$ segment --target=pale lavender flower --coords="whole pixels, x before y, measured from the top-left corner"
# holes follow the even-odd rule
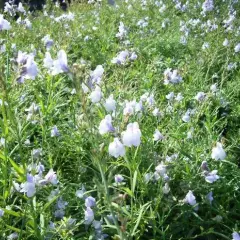
[[[53,62],[52,73],[52,75],[56,75],[60,73],[67,72],[69,71],[68,65],[66,52],[64,50],[60,50],[58,53],[58,57],[56,61],[55,59]]]
[[[116,184],[123,182],[124,181],[124,177],[122,175],[118,174],[116,176],[115,174],[114,180],[115,178],[115,183],[118,183]]]
[[[81,199],[85,199],[85,195],[84,197],[86,191],[83,185],[82,188],[76,191],[76,196]]]
[[[51,168],[45,177],[45,179],[47,182],[52,184],[55,185],[58,183],[56,172],[52,171],[54,170],[52,169]]]
[[[56,137],[60,136],[60,133],[56,125],[52,127],[54,128],[51,129],[51,137]]]
[[[240,240],[240,233],[235,232],[232,234],[233,240]]]
[[[115,111],[116,107],[116,101],[114,99],[112,93],[105,101],[104,106],[107,112]]]
[[[239,43],[235,46],[234,50],[236,54],[237,53],[240,52],[240,43]]]
[[[202,5],[203,12],[205,12],[212,11],[214,8],[214,4],[213,0],[205,0],[205,1]]]
[[[94,71],[92,71],[90,75],[92,83],[94,84],[95,83],[100,84],[104,71],[104,67],[103,69],[102,65],[98,65]]]
[[[215,146],[212,150],[212,154],[211,155],[212,159],[219,160],[224,160],[226,158],[226,154],[223,148],[221,143],[219,142],[217,142],[216,147]]]
[[[45,57],[43,61],[43,66],[50,70],[53,66],[53,60],[50,53],[48,52],[46,52],[45,55]]]
[[[101,121],[98,130],[99,128],[99,133],[102,135],[107,133],[110,132],[114,132],[115,130],[113,126],[112,125],[112,119],[111,115],[106,115],[104,119]]]
[[[15,232],[11,234],[7,237],[7,240],[13,240],[18,238],[18,233]]]
[[[38,73],[38,70],[36,62],[34,61],[34,57],[31,55],[29,55],[27,59],[26,64],[23,66],[21,75],[26,79],[30,79],[34,80],[36,77]]]
[[[87,207],[85,211],[85,224],[88,225],[89,225],[93,222],[94,218],[94,214],[93,210],[89,207]]]
[[[229,46],[229,42],[228,39],[225,39],[223,43],[224,48],[225,47]]]
[[[95,198],[94,198],[90,196],[86,198],[85,201],[85,205],[87,208],[90,207],[95,207],[96,206],[96,202]]]
[[[156,141],[164,140],[165,138],[160,132],[158,129],[156,129],[153,136],[153,140]]]
[[[48,50],[53,46],[54,42],[50,37],[51,36],[47,35],[43,37],[42,40],[47,50]]]
[[[27,180],[26,182],[21,184],[21,188],[20,192],[26,193],[27,195],[27,197],[33,197],[35,195],[36,191],[35,183],[34,178],[31,174],[27,174]]]
[[[214,170],[208,173],[207,174],[205,177],[206,182],[211,183],[215,182],[216,181],[220,178],[217,174],[218,171],[216,170]]]
[[[198,92],[196,96],[195,95],[194,99],[200,102],[202,102],[204,99],[205,101],[206,95],[204,92]]]
[[[212,191],[210,192],[206,195],[207,202],[208,201],[211,205],[213,200],[214,200],[213,196],[213,192]]]
[[[139,128],[139,126],[137,122],[133,122],[135,123],[129,123],[127,126],[127,130],[122,133],[122,137],[123,143],[124,145],[129,147],[133,146],[138,147],[140,145],[141,139],[140,141],[141,136],[141,132]]]
[[[158,174],[163,177],[164,175],[165,173],[166,175],[167,169],[166,170],[167,166],[165,164],[164,165],[162,161],[155,169],[157,173]]]
[[[102,95],[101,88],[98,86],[96,86],[95,90],[92,91],[89,97],[90,98],[92,103],[96,103],[100,101],[102,97],[103,93]]]
[[[124,50],[126,51],[122,51],[114,58],[113,58],[111,62],[115,64],[119,64],[121,65],[126,63],[127,59],[128,58],[130,53],[129,52],[128,50]]]
[[[109,146],[108,150],[110,155],[116,158],[120,157],[121,155],[121,157],[125,155],[125,149],[124,145],[120,142],[118,138],[114,138],[114,141],[109,144]]]
[[[195,196],[194,196],[192,191],[189,191],[186,196],[184,200],[185,202],[192,206],[196,205],[197,204]]]
[[[3,217],[4,213],[4,209],[3,211],[0,207],[0,218]]]

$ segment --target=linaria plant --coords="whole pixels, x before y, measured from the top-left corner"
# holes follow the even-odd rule
[[[0,189],[0,239],[43,240],[116,239],[123,240],[144,239],[161,240],[178,239],[217,239],[240,240],[240,90],[239,86],[240,38],[239,12],[240,4],[238,0],[227,1],[207,0],[194,1],[166,0],[145,0],[105,1],[91,0],[80,3],[75,2],[64,12],[49,0],[42,11],[30,13],[26,4],[8,1],[0,15]]]

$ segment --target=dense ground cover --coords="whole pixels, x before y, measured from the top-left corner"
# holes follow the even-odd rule
[[[75,239],[233,239],[240,240],[240,145],[240,70],[240,34],[239,13],[240,5],[239,1],[152,1],[126,1],[118,1],[115,5],[91,1],[87,4],[74,4],[65,14],[58,8],[47,5],[42,13],[27,13],[22,6],[7,5],[4,14],[0,19],[1,48],[0,103],[0,239]]]

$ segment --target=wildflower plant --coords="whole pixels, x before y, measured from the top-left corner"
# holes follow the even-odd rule
[[[91,0],[85,3],[73,3],[66,13],[49,1],[42,12],[30,13],[24,3],[15,4],[9,0],[0,16],[0,67],[0,238],[34,240],[83,239],[240,239],[239,145],[240,137],[239,127],[240,93],[238,86],[240,53],[239,1],[220,1],[215,0],[197,1],[160,1],[146,0],[106,2]]]

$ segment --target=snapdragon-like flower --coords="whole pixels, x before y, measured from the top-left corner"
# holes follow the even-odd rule
[[[52,127],[54,128],[51,129],[51,137],[56,137],[60,136],[60,133],[56,125]]]
[[[212,11],[214,8],[214,4],[213,0],[205,0],[205,1],[202,5],[203,12],[205,12]]]
[[[188,110],[182,117],[182,121],[187,122],[185,123],[189,122],[191,118],[190,117],[190,111]]]
[[[233,240],[240,240],[240,233],[235,232],[232,234]]]
[[[213,196],[213,192],[212,191],[210,192],[206,195],[206,199],[211,205],[213,200],[214,200]]]
[[[116,102],[113,97],[113,94],[111,94],[105,101],[104,106],[107,112],[110,112],[115,111],[116,107]]]
[[[92,73],[90,75],[92,83],[93,84],[95,83],[100,84],[104,71],[104,67],[103,69],[102,65],[98,65],[94,71],[92,71]]]
[[[196,205],[197,204],[195,196],[194,196],[192,191],[190,190],[187,194],[184,200],[185,202],[192,206]]]
[[[17,11],[22,13],[25,14],[26,12],[21,2],[19,2],[17,9]]]
[[[4,213],[4,209],[3,211],[0,207],[0,218],[3,217]]]
[[[48,50],[53,46],[54,42],[50,37],[50,35],[47,35],[43,37],[42,40],[47,50]]]
[[[125,27],[123,22],[120,22],[119,27],[119,31],[116,35],[117,38],[122,39],[125,37],[126,37],[127,33],[127,31]]]
[[[166,168],[168,167],[162,162],[155,168],[155,169],[158,175],[162,176],[162,177],[166,174],[167,170]]]
[[[52,75],[56,75],[60,73],[67,72],[69,71],[67,57],[66,52],[64,50],[60,50],[58,53],[58,55],[57,59],[53,61],[53,65],[51,71],[52,69]]]
[[[49,183],[51,183],[53,185],[57,185],[58,183],[57,175],[56,174],[53,170],[54,169],[50,169],[48,173],[47,174],[44,179]]]
[[[113,58],[111,62],[115,64],[117,64],[122,65],[126,63],[127,59],[128,58],[130,54],[128,50],[124,50],[126,51],[122,51],[114,58]]]
[[[95,198],[94,198],[90,196],[86,198],[85,201],[85,205],[87,208],[90,207],[95,207],[96,206],[96,202]]]
[[[76,196],[81,199],[85,199],[85,195],[84,197],[86,191],[83,185],[82,188],[76,191]]]
[[[43,61],[43,66],[48,69],[51,69],[53,65],[53,60],[50,53],[48,52],[46,52],[45,55],[45,57]]]
[[[217,170],[213,170],[213,171],[207,173],[205,177],[206,182],[211,183],[215,182],[216,181],[220,178],[217,174],[218,171]]]
[[[31,55],[29,55],[27,59],[26,63],[22,68],[21,76],[26,79],[30,79],[34,80],[36,77],[38,73],[38,70],[36,62],[34,61],[34,57]]]
[[[101,88],[98,86],[96,86],[95,90],[92,91],[89,97],[90,98],[92,103],[96,103],[100,101],[102,97],[102,95]]]
[[[94,214],[93,210],[89,207],[87,207],[85,211],[85,224],[88,225],[89,225],[93,222],[94,218]]]
[[[18,238],[18,236],[19,238],[18,233],[15,232],[11,234],[7,237],[7,240],[13,240]]]
[[[125,154],[125,149],[124,145],[120,142],[118,138],[114,138],[114,141],[109,144],[109,146],[108,150],[110,155],[116,158],[121,157],[119,156],[123,157]]]
[[[120,183],[124,181],[124,177],[122,175],[118,174],[114,176],[115,182],[115,183],[119,184],[117,183]]]
[[[237,53],[240,52],[240,43],[239,43],[235,46],[234,50],[236,54]]]
[[[27,174],[27,180],[26,182],[21,184],[21,188],[20,192],[26,193],[27,197],[33,197],[35,195],[36,191],[35,182],[34,178],[31,174]]]
[[[229,46],[229,42],[228,39],[225,39],[223,43],[224,48],[225,47]]]
[[[196,96],[193,98],[199,102],[201,102],[206,98],[206,94],[203,92],[198,92]]]
[[[99,132],[101,135],[105,134],[109,132],[114,132],[115,130],[113,126],[112,125],[112,119],[111,115],[107,115],[100,123],[99,128]]]
[[[164,84],[166,84],[166,85],[170,83],[175,84],[179,83],[183,81],[181,76],[178,74],[178,70],[176,70],[176,69],[172,71],[169,67],[168,70],[167,68],[164,72],[165,79],[164,80]]]
[[[158,129],[156,129],[153,136],[153,140],[155,141],[159,141],[164,140],[164,136],[162,135]]]
[[[219,142],[217,142],[216,147],[215,146],[212,150],[212,154],[211,155],[212,159],[219,160],[224,160],[226,158],[226,154],[223,148],[221,143]]]
[[[129,147],[134,146],[136,147],[140,145],[141,140],[141,132],[139,128],[139,126],[137,122],[133,122],[135,123],[129,123],[127,126],[127,130],[122,133],[122,137],[123,143],[124,145]]]

